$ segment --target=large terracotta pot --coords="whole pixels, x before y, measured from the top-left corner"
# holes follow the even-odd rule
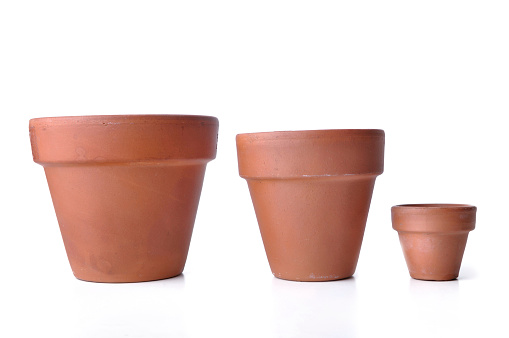
[[[167,115],[120,115],[116,116],[93,116],[40,118],[30,120],[30,135],[34,161],[44,166],[45,172],[64,243],[73,273],[78,279],[100,282],[135,282],[162,279],[179,275],[183,270],[186,260],[207,162],[215,158],[218,126],[218,121],[215,117]]]
[[[393,228],[398,231],[400,241],[411,277],[415,279],[444,281],[456,279],[458,276],[469,232],[475,228],[476,210],[475,206],[460,204],[409,204],[396,206],[391,208]]]
[[[279,278],[298,281],[323,281],[347,278],[354,274],[359,255],[375,180],[383,171],[384,147],[384,132],[380,130],[316,130],[242,134],[236,136],[240,176],[247,180],[269,263],[274,275]]]

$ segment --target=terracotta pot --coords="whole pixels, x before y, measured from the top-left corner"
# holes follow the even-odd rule
[[[162,279],[179,275],[183,270],[186,260],[207,162],[215,158],[218,126],[218,121],[215,117],[167,115],[120,115],[116,116],[93,116],[40,118],[30,120],[30,135],[34,161],[44,166],[45,172],[64,243],[73,273],[78,279],[100,282],[135,282]]]
[[[392,220],[393,228],[398,231],[400,241],[411,277],[415,279],[444,281],[456,279],[458,277],[462,259],[469,232],[475,228],[476,212],[476,207],[470,205],[456,204],[409,204],[392,207]]]
[[[314,131],[290,131],[236,135],[240,176],[247,180],[269,263],[275,277],[298,281],[322,281],[342,279],[352,276],[356,269],[375,180],[383,171],[384,145],[384,132],[380,130],[318,130]]]

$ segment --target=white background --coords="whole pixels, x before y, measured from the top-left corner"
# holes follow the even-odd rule
[[[417,337],[507,337],[508,294],[508,156],[505,118],[509,111],[509,4],[505,1],[275,1],[10,1],[0,0],[0,87],[2,196],[0,238],[1,277],[0,281],[1,337]],[[185,274],[165,281],[131,284],[101,284],[78,281],[71,275],[42,168],[32,162],[28,133],[28,119],[47,116],[138,113],[203,114],[220,118],[218,157],[208,165]],[[246,184],[238,175],[234,137],[237,133],[262,131],[336,128],[378,128],[386,130],[385,173],[377,179],[360,259],[353,279],[324,283],[297,283],[275,279],[270,272]],[[478,206],[477,229],[470,234],[459,279],[451,282],[422,282],[409,277],[396,233],[391,227],[390,207],[396,203],[468,203]]]

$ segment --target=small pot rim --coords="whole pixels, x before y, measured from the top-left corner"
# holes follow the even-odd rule
[[[40,125],[57,125],[80,124],[84,124],[88,125],[93,124],[108,124],[159,123],[171,123],[175,124],[182,123],[192,123],[218,125],[218,120],[216,117],[204,115],[155,114],[116,114],[112,115],[91,115],[69,116],[43,117],[29,119],[31,126]]]
[[[425,203],[421,204],[406,204],[396,205],[391,208],[398,209],[402,211],[405,210],[442,210],[474,210],[478,209],[474,206],[469,204],[464,204],[442,203]]]
[[[433,203],[427,203],[425,204],[405,204],[393,206],[391,209],[393,229],[399,232],[443,233],[449,233],[470,231],[475,229],[477,207],[467,204]]]
[[[280,131],[259,132],[251,133],[245,133],[237,134],[237,139],[242,140],[242,139],[257,140],[269,140],[302,139],[306,138],[309,139],[321,137],[344,137],[353,136],[360,137],[358,136],[373,137],[384,137],[384,130],[380,129],[320,129],[316,130],[302,130]]]

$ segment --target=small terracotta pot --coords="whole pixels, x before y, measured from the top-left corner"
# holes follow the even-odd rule
[[[269,263],[275,277],[298,281],[322,281],[342,279],[352,276],[356,269],[375,180],[383,171],[384,147],[384,132],[380,130],[318,130],[314,131],[290,131],[236,135],[240,176],[247,180]]]
[[[218,126],[218,121],[215,117],[167,115],[119,115],[115,116],[93,116],[40,118],[30,120],[30,136],[34,161],[43,165],[67,254],[74,274],[78,279],[100,282],[135,282],[162,279],[179,275],[183,270],[186,260],[206,166],[207,162],[215,158]]]
[[[411,277],[415,279],[443,281],[456,279],[458,277],[462,259],[469,232],[475,228],[476,210],[475,206],[459,204],[410,204],[391,207],[393,228],[398,231],[400,241]]]

